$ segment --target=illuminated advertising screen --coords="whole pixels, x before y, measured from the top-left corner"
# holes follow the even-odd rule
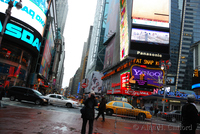
[[[175,85],[175,76],[167,76],[166,83],[168,85]]]
[[[170,57],[169,53],[170,53],[169,41],[170,37],[170,27],[169,22],[170,22],[169,18],[170,8],[170,0],[133,0],[132,7],[132,25],[130,41],[129,53],[129,57],[139,58],[143,58],[158,59],[168,60]]]
[[[15,6],[12,8],[11,15],[11,16],[20,20],[28,24],[34,28],[42,35],[43,35],[44,29],[44,27],[46,23],[46,18],[47,12],[49,8],[49,3],[50,5],[51,0],[23,0],[22,3],[22,7],[19,11]],[[8,2],[11,0],[1,0],[0,3],[0,12],[5,14],[5,12],[8,6]],[[19,1],[20,0],[15,0],[14,5]]]
[[[51,27],[51,26],[50,24],[49,30],[46,41],[44,50],[42,59],[39,73],[42,75],[47,79],[48,77],[48,75],[50,67],[52,56],[54,46],[53,35]]]
[[[19,0],[15,0],[14,5],[14,6],[11,11],[11,16],[7,23],[4,35],[4,38],[14,42],[16,42],[24,47],[31,47],[26,45],[29,44],[33,46],[38,51],[40,51],[41,42],[44,31],[48,11],[51,0],[23,0],[22,4],[22,8],[18,10],[15,6],[16,4]],[[8,4],[9,0],[1,0],[0,3],[0,31],[2,30],[5,17],[5,12],[8,7]]]
[[[169,0],[133,0],[132,11],[132,23],[134,24],[147,25],[152,26],[165,27],[169,28]]]
[[[131,41],[136,41],[146,43],[162,44],[169,44],[169,32],[165,32],[152,30],[140,29],[136,28],[132,28],[131,39]]]
[[[120,79],[121,83],[120,82],[121,89],[126,90],[130,89],[129,88],[129,84],[130,72],[125,72],[120,75]]]
[[[120,21],[121,19],[120,24],[120,61],[124,60],[128,55],[129,45],[129,40],[128,27],[127,6],[127,0],[120,0]]]
[[[195,73],[192,79],[192,89],[195,89],[200,88],[200,74],[199,76],[200,73],[198,71],[198,69],[195,76]]]
[[[163,85],[163,78],[164,74],[163,70],[162,70],[159,68],[150,68],[146,67],[146,68],[141,67],[138,65],[133,65],[131,68],[131,77],[129,81],[134,81],[129,83],[134,83],[139,85],[143,85],[147,84],[147,86],[162,87]]]

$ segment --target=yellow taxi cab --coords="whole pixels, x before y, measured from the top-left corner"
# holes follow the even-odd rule
[[[120,115],[132,116],[136,117],[136,119],[140,120],[144,120],[145,118],[150,119],[152,116],[149,111],[142,110],[137,108],[135,108],[130,104],[126,102],[120,101],[111,101],[107,103],[106,106],[106,114],[109,115],[115,114]]]

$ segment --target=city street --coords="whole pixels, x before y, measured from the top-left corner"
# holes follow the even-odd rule
[[[24,102],[11,101],[7,98],[3,98],[2,102],[6,108],[0,108],[0,133],[5,134],[27,134],[31,133],[44,134],[80,134],[82,122],[81,117],[80,110],[79,112],[80,107],[78,108],[71,108],[51,106],[38,106],[30,103]],[[155,134],[159,133],[166,134],[164,133],[173,134],[179,134],[179,123],[173,123],[169,122],[153,117],[152,120],[140,121],[133,119],[126,119],[113,116],[106,116],[106,121],[101,123],[101,117],[96,121],[94,123],[94,132],[102,134],[115,134],[136,133],[134,134],[149,133]],[[197,131],[200,132],[200,130]]]

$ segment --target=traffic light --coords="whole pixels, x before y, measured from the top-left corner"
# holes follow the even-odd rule
[[[195,69],[194,72],[194,77],[199,77],[198,73],[198,69]]]

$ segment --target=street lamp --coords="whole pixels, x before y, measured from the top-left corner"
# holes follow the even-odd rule
[[[167,68],[168,70],[171,65],[171,63],[168,59],[167,61],[161,61],[161,69],[164,70],[165,74],[164,75],[164,81],[163,85],[164,89],[163,102],[163,107],[162,112],[164,112],[165,106],[165,95],[166,91],[164,90],[166,90],[166,86],[167,74]]]
[[[8,3],[8,8],[6,9],[6,13],[4,22],[2,30],[0,34],[0,46],[1,48],[1,44],[3,37],[4,33],[9,17],[10,19],[11,14],[11,10],[13,6],[13,3],[16,1],[14,0],[10,0]],[[16,6],[17,9],[21,9],[22,7],[22,3],[21,5],[22,0],[19,1],[21,2],[17,2],[15,6]]]

